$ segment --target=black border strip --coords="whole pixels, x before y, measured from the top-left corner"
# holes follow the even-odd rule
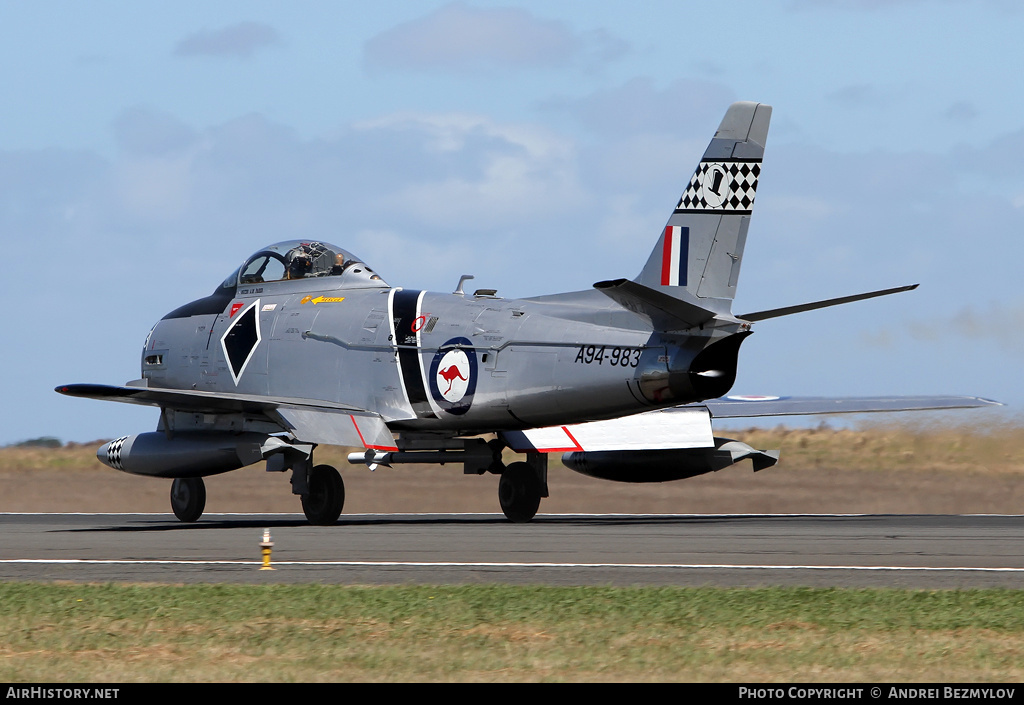
[[[395,292],[392,301],[392,316],[394,323],[395,338],[394,343],[396,347],[406,393],[414,413],[420,418],[436,418],[428,399],[420,366],[420,354],[416,333],[412,327],[418,314],[417,304],[421,290],[403,290]]]

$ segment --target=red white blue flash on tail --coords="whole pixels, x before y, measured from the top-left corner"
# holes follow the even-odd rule
[[[687,286],[687,275],[689,240],[689,227],[669,226],[665,227],[662,265],[661,286]]]

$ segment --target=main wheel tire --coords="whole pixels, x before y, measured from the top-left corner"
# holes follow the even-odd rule
[[[517,462],[509,465],[502,473],[498,489],[499,501],[503,512],[510,521],[518,523],[528,522],[536,515],[541,499],[541,487],[535,471],[526,462]]]
[[[206,492],[204,481],[200,478],[178,478],[173,481],[170,494],[171,506],[176,517],[183,522],[195,522],[200,518],[205,508]]]
[[[304,513],[309,522],[314,525],[332,525],[336,523],[343,509],[345,497],[345,491],[343,481],[339,473],[334,467],[327,465],[318,465],[313,468],[309,478],[309,493],[302,496],[301,502]]]

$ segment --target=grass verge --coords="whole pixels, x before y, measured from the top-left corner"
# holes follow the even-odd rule
[[[1024,676],[1024,590],[934,591],[771,588],[758,589],[451,586],[352,587],[331,585],[269,586],[195,585],[185,586],[1,583],[0,594],[0,682],[291,681],[939,681],[1020,681]]]

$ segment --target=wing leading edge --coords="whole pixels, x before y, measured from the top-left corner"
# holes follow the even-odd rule
[[[707,408],[713,418],[746,418],[770,416],[835,414],[935,410],[1003,406],[1000,402],[979,397],[942,395],[918,396],[838,397],[799,397],[749,396],[735,395],[718,399],[709,400],[689,406],[677,407],[672,411],[681,411],[693,408]]]
[[[90,384],[73,384],[56,387],[55,391],[69,396],[113,401],[202,413],[238,413],[264,416],[300,441],[310,443],[336,445],[384,450],[397,450],[393,437],[384,420],[379,414],[349,406],[316,400],[268,397],[251,395],[214,393],[195,390],[180,390],[129,385],[121,386]]]

